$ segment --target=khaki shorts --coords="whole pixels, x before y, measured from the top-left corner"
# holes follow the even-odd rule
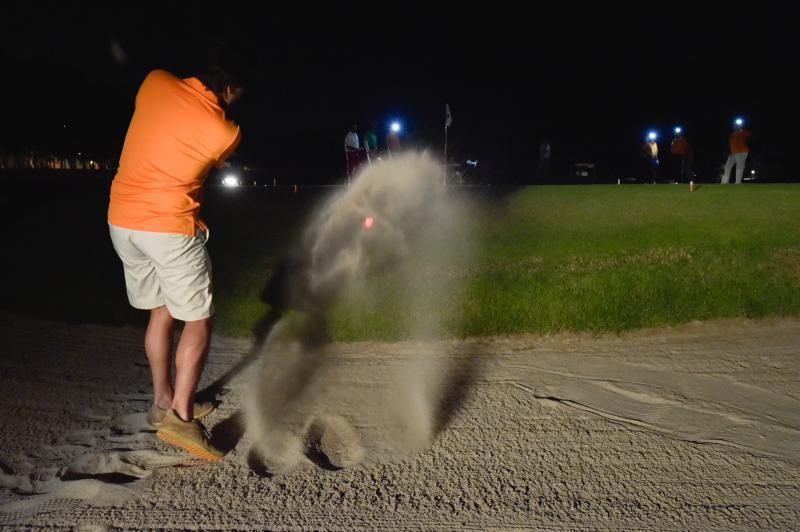
[[[135,308],[149,310],[165,305],[173,318],[185,321],[194,321],[208,318],[214,314],[210,259],[205,246],[206,234],[201,232],[194,236],[174,233],[166,233],[132,230],[109,224],[110,235],[114,247],[123,264],[129,302]]]

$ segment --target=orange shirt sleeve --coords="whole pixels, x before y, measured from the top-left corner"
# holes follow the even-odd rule
[[[241,132],[239,127],[233,126],[236,127],[236,134],[233,140],[228,147],[224,150],[215,163],[216,168],[221,168],[224,164],[227,159],[233,154],[238,147],[240,143],[241,139]]]

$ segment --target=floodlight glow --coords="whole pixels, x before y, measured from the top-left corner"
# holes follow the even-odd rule
[[[239,180],[237,176],[233,174],[228,174],[223,178],[222,183],[224,186],[231,187],[235,187],[239,186]]]

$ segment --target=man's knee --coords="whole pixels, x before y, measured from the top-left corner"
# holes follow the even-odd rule
[[[171,324],[174,320],[166,306],[161,306],[150,310],[150,320],[155,323],[167,325]]]
[[[184,327],[182,337],[185,337],[193,343],[198,344],[206,344],[210,340],[212,325],[212,318],[209,317],[198,320],[188,321],[184,322]]]

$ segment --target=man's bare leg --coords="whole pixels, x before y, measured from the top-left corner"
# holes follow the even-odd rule
[[[150,317],[145,336],[145,349],[149,363],[153,384],[155,404],[164,409],[170,408],[173,401],[173,388],[171,380],[171,358],[173,331],[175,321],[165,306],[151,310]]]
[[[193,419],[193,411],[194,397],[207,356],[211,337],[211,317],[206,319],[186,322],[180,338],[176,354],[176,376],[172,404],[172,408],[182,420],[189,421]]]

